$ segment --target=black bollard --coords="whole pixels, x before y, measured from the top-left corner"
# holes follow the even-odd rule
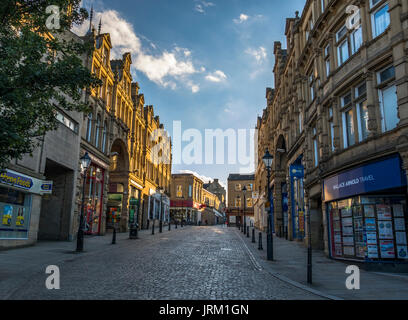
[[[168,227],[168,231],[171,231],[171,222],[169,221]]]
[[[256,243],[255,234],[255,229],[252,229],[252,243]]]
[[[175,221],[175,229],[179,228],[178,227],[178,221]]]
[[[155,224],[153,220],[152,227],[152,235],[156,234],[155,233],[154,228],[155,230]]]
[[[249,226],[247,226],[247,231],[246,235],[247,233],[247,238],[251,237],[249,235]]]
[[[259,243],[258,250],[263,250],[262,241],[262,234],[263,233],[259,232]]]
[[[113,230],[112,244],[116,244],[116,227],[114,227]]]

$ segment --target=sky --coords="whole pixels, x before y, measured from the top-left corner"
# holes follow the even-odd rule
[[[146,105],[151,105],[174,141],[178,137],[173,131],[174,121],[180,121],[182,134],[187,135],[175,152],[181,155],[181,160],[185,160],[184,155],[193,140],[197,143],[197,132],[187,129],[195,129],[202,134],[202,145],[205,145],[205,130],[232,129],[238,137],[238,130],[246,133],[246,142],[237,141],[236,162],[228,160],[227,152],[223,153],[224,164],[217,164],[214,158],[213,164],[205,164],[206,148],[202,152],[202,161],[176,161],[172,168],[173,173],[193,172],[206,181],[217,178],[226,186],[229,173],[248,173],[254,171],[254,160],[240,161],[238,156],[249,156],[254,154],[254,144],[250,130],[255,128],[258,115],[261,115],[266,105],[265,93],[267,87],[273,87],[274,41],[280,41],[286,49],[285,32],[286,17],[294,17],[297,10],[301,12],[306,0],[279,1],[275,0],[117,0],[83,0],[82,6],[89,10],[93,6],[95,13],[94,24],[96,29],[102,17],[102,33],[110,33],[113,46],[112,58],[119,59],[125,51],[132,54],[132,71],[133,81],[139,82],[140,92],[144,94]],[[82,36],[89,27],[89,22],[73,30]],[[201,157],[194,151],[190,155],[195,155],[195,160]],[[189,141],[188,133],[192,133]]]

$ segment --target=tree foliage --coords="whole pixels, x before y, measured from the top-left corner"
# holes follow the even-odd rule
[[[32,153],[38,145],[38,137],[42,137],[46,132],[57,129],[58,122],[55,116],[56,106],[63,109],[83,112],[89,110],[82,100],[82,93],[83,89],[100,85],[100,81],[92,75],[83,62],[83,58],[92,53],[93,45],[86,41],[76,41],[66,36],[73,23],[82,24],[89,14],[85,9],[80,8],[80,0],[1,0],[0,9],[0,169],[5,168],[11,159],[16,158],[21,159],[24,154]],[[58,6],[60,10],[60,29],[49,30],[46,23],[50,16],[47,12],[47,6]]]

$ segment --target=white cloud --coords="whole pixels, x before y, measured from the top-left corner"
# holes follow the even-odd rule
[[[265,48],[261,46],[257,49],[252,48],[248,48],[245,52],[245,53],[250,55],[255,58],[255,59],[257,63],[261,63],[267,59],[267,52]]]
[[[227,79],[227,77],[223,71],[218,70],[213,73],[209,74],[205,77],[208,81],[215,82],[221,82]]]
[[[250,18],[249,16],[243,13],[241,13],[238,19],[233,19],[234,23],[238,24],[242,23],[246,21]]]
[[[179,173],[184,174],[192,174],[196,177],[200,179],[205,183],[209,183],[214,181],[214,179],[212,178],[201,175],[194,171],[188,170],[179,170],[178,174]]]
[[[206,12],[206,8],[215,6],[216,5],[212,2],[208,2],[204,0],[196,0],[194,1],[199,3],[196,3],[194,10],[200,13],[204,14]]]
[[[132,69],[136,71],[143,72],[150,80],[163,87],[167,87],[175,90],[178,83],[187,83],[190,76],[198,72],[196,69],[192,60],[191,51],[187,49],[176,47],[170,50],[164,50],[160,53],[156,54],[151,54],[148,49],[143,47],[141,40],[142,36],[138,36],[135,32],[132,25],[120,16],[118,12],[114,10],[106,10],[108,11],[99,12],[94,15],[94,24],[98,23],[100,18],[102,18],[102,32],[110,33],[113,47],[111,54],[111,59],[120,59],[125,52],[130,52],[132,55]],[[89,21],[78,27],[74,27],[73,31],[79,35],[83,35],[88,31],[89,25]],[[198,85],[189,86],[193,93],[198,92]],[[157,49],[157,47],[153,42],[149,42],[150,47]]]

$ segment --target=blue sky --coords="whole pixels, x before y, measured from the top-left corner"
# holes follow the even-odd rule
[[[206,129],[249,129],[255,127],[257,117],[266,105],[265,94],[266,87],[273,87],[273,76],[272,71],[274,63],[273,48],[274,41],[281,41],[286,48],[284,33],[286,17],[295,17],[295,10],[302,11],[305,0],[278,1],[272,0],[122,0],[115,1],[101,0],[83,0],[83,6],[89,9],[92,3],[96,12],[96,26],[102,16],[102,32],[111,33],[114,50],[113,55],[117,58],[126,51],[131,51],[133,59],[132,77],[139,83],[147,105],[153,105],[162,122],[172,136],[173,120],[181,120],[183,129],[195,128],[203,132]],[[202,176],[219,179],[225,183],[229,173],[237,173],[242,168],[238,165],[181,164],[173,166],[173,174],[183,170],[191,170]],[[86,26],[77,32],[83,32]]]

